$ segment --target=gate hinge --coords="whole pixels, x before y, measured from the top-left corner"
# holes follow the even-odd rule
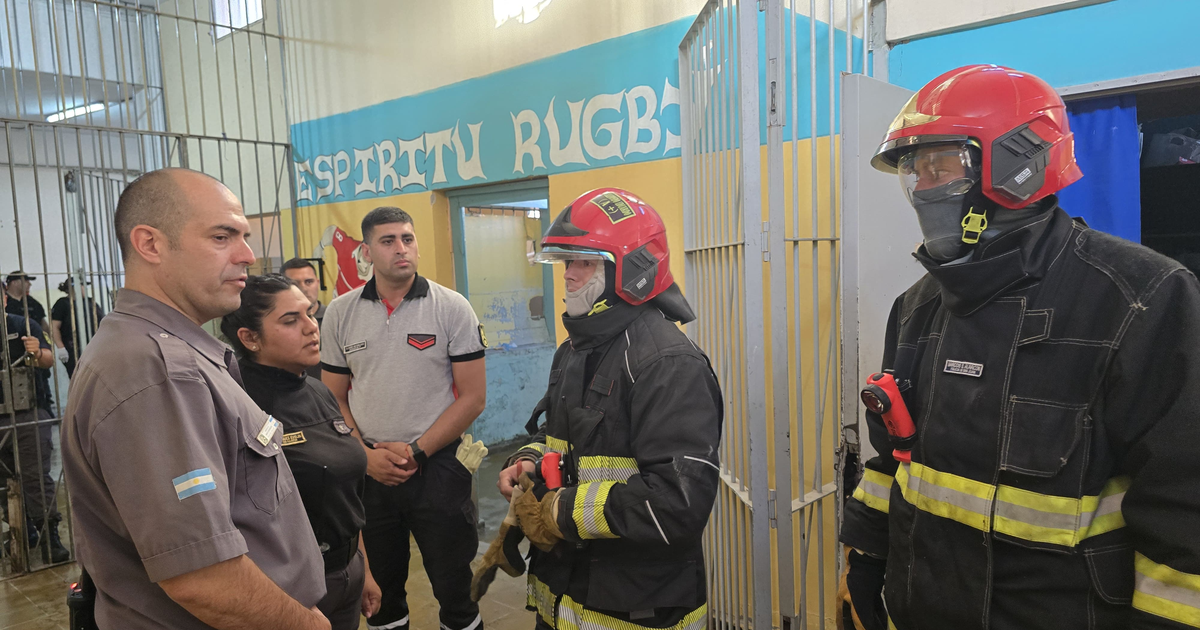
[[[777,510],[777,505],[776,490],[768,490],[768,507],[767,511],[769,523],[771,529],[777,529],[778,525]]]
[[[762,221],[762,228],[760,246],[764,262],[770,262],[770,221]]]

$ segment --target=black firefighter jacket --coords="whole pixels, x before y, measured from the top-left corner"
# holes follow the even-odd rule
[[[867,414],[871,442],[881,455],[870,460],[848,506],[841,539],[846,545],[886,559],[885,599],[891,622],[900,630],[1163,628],[1200,627],[1200,283],[1179,264],[1144,247],[1092,230],[1056,208],[1029,224],[986,243],[970,262],[942,267],[923,259],[930,273],[896,300],[888,325],[883,366],[911,386],[902,394],[919,432],[910,464],[898,465],[880,417]]]
[[[718,449],[723,415],[722,397],[707,358],[653,302],[634,307],[620,301],[613,308],[588,316],[563,318],[570,338],[559,347],[553,360],[547,393],[528,425],[532,433],[543,409],[547,419],[532,441],[517,454],[537,456],[552,451],[563,453],[565,489],[560,490],[558,524],[566,539],[548,553],[531,550],[528,605],[544,623],[557,628],[605,628],[623,630],[633,627],[700,629],[707,625],[706,584],[701,539],[719,487]]]

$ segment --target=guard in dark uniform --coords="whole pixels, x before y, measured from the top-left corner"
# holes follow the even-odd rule
[[[342,415],[334,397],[325,385],[305,373],[306,368],[319,362],[319,330],[315,321],[307,313],[309,302],[295,282],[284,276],[275,274],[248,278],[240,309],[222,318],[221,330],[237,352],[244,386],[256,404],[283,424],[282,446],[324,558],[327,593],[317,606],[330,621],[333,630],[357,630],[361,613],[370,617],[379,609],[380,591],[369,571],[359,535],[366,519],[362,498],[367,464],[365,454]]]
[[[71,555],[61,542],[58,527],[62,517],[57,508],[56,487],[51,471],[53,444],[51,424],[28,425],[16,428],[16,440],[19,457],[26,526],[30,550],[42,544],[43,561],[57,563],[68,561]],[[35,321],[9,312],[8,295],[4,294],[6,320],[3,332],[8,342],[8,355],[0,357],[5,380],[12,379],[12,388],[18,379],[32,380],[33,394],[27,402],[14,399],[11,405],[0,393],[0,427],[6,427],[14,422],[19,425],[52,418],[52,402],[47,368],[53,367],[54,357],[42,329]],[[15,474],[16,470],[13,454],[13,439],[4,440],[4,433],[0,433],[0,441],[4,442],[0,452],[0,474]],[[33,366],[26,368],[22,358],[34,347],[38,348]]]

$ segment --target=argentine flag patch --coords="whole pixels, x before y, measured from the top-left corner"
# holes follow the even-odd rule
[[[194,495],[207,491],[216,489],[215,481],[209,468],[201,468],[187,473],[173,479],[172,481],[179,500],[182,500]]]

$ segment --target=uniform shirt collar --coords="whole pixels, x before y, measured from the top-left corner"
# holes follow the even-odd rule
[[[229,347],[208,333],[178,310],[147,295],[130,289],[120,289],[117,296],[114,312],[121,313],[142,319],[158,326],[168,333],[181,339],[198,352],[217,365],[227,367],[225,359]]]
[[[404,300],[427,297],[429,290],[429,281],[423,277],[417,274],[414,279],[413,283],[409,290],[404,297]],[[376,285],[376,281],[374,275],[364,286],[363,290],[360,295],[361,299],[376,301],[380,300]]]

